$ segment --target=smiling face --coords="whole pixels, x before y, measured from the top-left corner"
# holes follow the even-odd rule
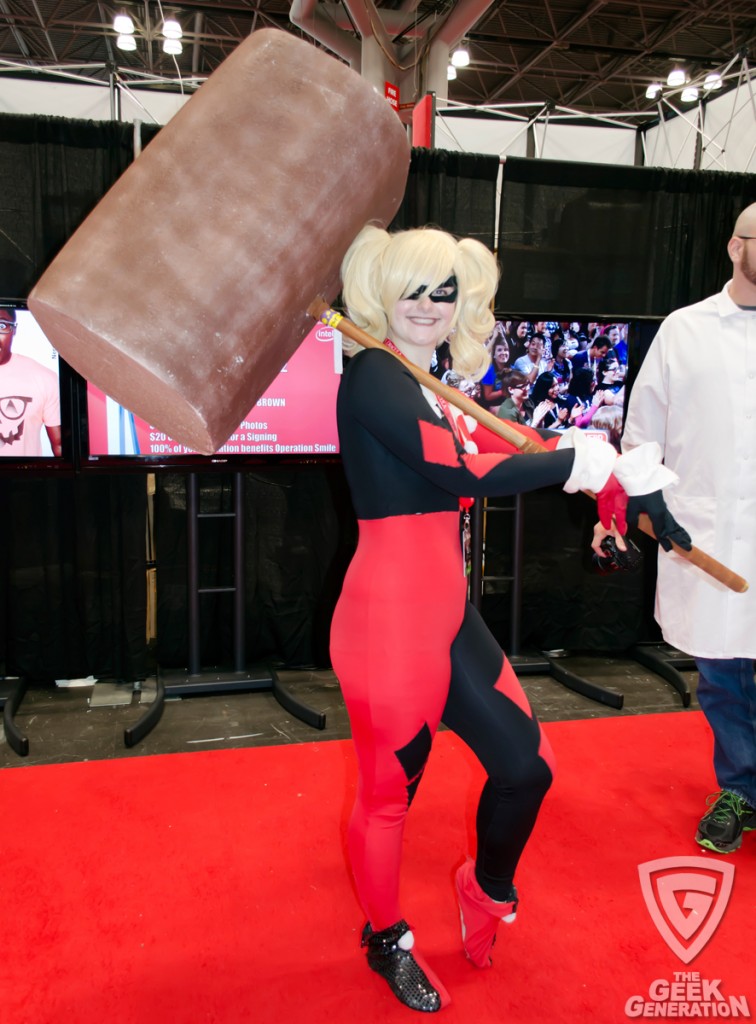
[[[430,364],[430,359],[435,348],[449,335],[456,310],[456,303],[447,301],[433,301],[431,297],[422,295],[417,298],[405,298],[398,301],[390,318],[390,336],[395,345],[410,359],[420,365]]]
[[[16,313],[15,309],[4,307],[0,307],[0,365],[7,363],[11,357],[11,347],[16,328]]]
[[[530,341],[528,347],[528,354],[534,363],[538,362],[542,357],[544,348],[543,339],[534,336]]]
[[[509,359],[509,346],[505,341],[501,340],[494,345],[492,357],[494,365],[499,368],[503,368],[507,363]]]
[[[521,408],[528,395],[529,387],[527,381],[517,379],[509,384],[508,388],[510,397],[517,408]]]

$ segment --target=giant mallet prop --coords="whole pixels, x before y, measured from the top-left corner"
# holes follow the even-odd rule
[[[350,243],[368,220],[388,225],[404,195],[411,153],[406,129],[382,94],[357,73],[322,50],[281,30],[257,30],[238,46],[128,168],[69,239],[33,289],[28,302],[33,315],[66,361],[119,403],[177,441],[206,455],[215,452],[238,426],[313,326],[305,307],[318,293],[334,299],[338,292],[340,263]]]
[[[448,386],[401,356],[390,353],[401,361],[420,383],[458,408],[464,413],[472,417],[524,453],[546,452],[547,448],[533,440],[525,437],[507,422],[493,415],[456,389]],[[391,352],[384,345],[331,307],[320,297],[312,302],[307,311],[312,317],[338,330],[349,339],[366,348],[378,348]],[[733,591],[741,593],[748,589],[747,581],[713,558],[694,546],[688,551],[673,543],[675,552]],[[640,514],[638,524],[639,528],[650,537],[656,539],[650,520],[645,514]]]

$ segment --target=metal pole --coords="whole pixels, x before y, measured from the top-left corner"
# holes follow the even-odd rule
[[[233,482],[234,518],[234,611],[233,622],[234,644],[234,667],[236,672],[245,672],[245,584],[244,561],[244,485],[242,472],[235,472]]]
[[[514,500],[513,557],[511,611],[511,632],[510,651],[512,656],[520,655],[520,649],[523,577],[524,527],[524,506],[522,495],[518,494]]]
[[[187,568],[188,584],[187,588],[188,612],[188,671],[190,675],[198,675],[200,671],[200,627],[199,604],[199,538],[198,534],[199,514],[199,494],[197,473],[188,473],[187,478],[187,535],[188,557]]]
[[[478,499],[473,505],[471,511],[471,554],[469,591],[471,604],[479,611],[481,610],[482,600],[483,565],[484,536],[483,521],[483,499]]]

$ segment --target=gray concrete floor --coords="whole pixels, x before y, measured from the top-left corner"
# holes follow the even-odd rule
[[[130,685],[91,681],[81,686],[28,688],[15,716],[15,723],[28,740],[29,754],[21,758],[10,746],[0,724],[0,768],[131,757],[212,749],[264,746],[349,738],[349,725],[337,679],[331,671],[286,671],[278,671],[280,682],[301,701],[326,715],[326,727],[321,731],[308,726],[286,711],[269,692],[237,692],[166,700],[161,720],[142,740],[131,747],[125,746],[124,731],[134,726],[154,696],[154,680],[148,680],[141,692]],[[557,662],[577,675],[623,696],[623,707],[618,710],[580,695],[550,675],[532,671],[524,657],[517,670],[534,710],[542,721],[551,721],[683,711],[683,701],[672,685],[631,658],[596,655],[568,655]],[[684,667],[680,672],[691,692],[690,709],[698,708],[695,698],[696,672]]]

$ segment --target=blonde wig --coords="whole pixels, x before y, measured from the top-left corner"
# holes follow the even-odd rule
[[[390,336],[390,319],[397,302],[422,288],[424,294],[429,294],[454,275],[458,285],[458,297],[448,339],[455,371],[471,380],[479,380],[490,366],[490,354],[485,344],[493,329],[495,321],[491,308],[498,282],[498,267],[494,256],[482,243],[470,238],[458,240],[446,232],[428,227],[391,233],[372,225],[366,225],[354,240],[342,262],[343,297],[349,316],[358,326],[380,340]]]

